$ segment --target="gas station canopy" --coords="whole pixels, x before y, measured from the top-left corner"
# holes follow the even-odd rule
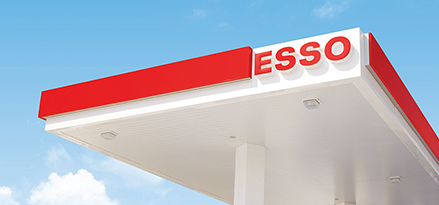
[[[419,204],[436,205],[439,201],[439,140],[392,66],[372,34],[363,34],[359,28],[347,30],[253,49],[246,47],[137,71],[45,91],[41,95],[39,117],[46,120],[46,131],[64,138],[194,190],[230,204],[242,205],[316,204],[320,205],[345,204],[373,204],[404,205]]]

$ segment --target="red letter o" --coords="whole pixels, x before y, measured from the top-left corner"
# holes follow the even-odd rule
[[[339,37],[335,37],[328,41],[328,42],[325,47],[325,54],[328,59],[334,61],[338,61],[343,59],[347,56],[348,56],[351,50],[351,44],[349,40],[347,38],[342,36],[337,36]],[[343,50],[341,54],[335,55],[332,53],[332,49],[333,45],[337,42],[341,42],[343,45]]]

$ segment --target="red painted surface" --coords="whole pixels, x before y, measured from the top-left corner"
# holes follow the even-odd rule
[[[321,55],[319,51],[315,49],[320,48],[320,47],[319,43],[315,42],[310,42],[303,45],[300,50],[300,54],[304,57],[313,56],[313,57],[309,62],[306,58],[299,60],[299,63],[303,66],[312,66],[316,64],[320,61],[321,57]],[[310,48],[314,48],[310,50],[307,49]]]
[[[274,67],[279,71],[286,71],[292,69],[296,64],[297,59],[294,55],[290,55],[295,53],[295,48],[288,46],[277,50],[275,55],[275,59],[272,58],[272,50],[259,53],[256,53],[254,60],[255,60],[254,75],[260,75],[270,73],[273,71],[272,66],[272,60],[280,61]],[[327,58],[332,61],[340,61],[348,57],[351,52],[352,48],[351,43],[348,38],[343,36],[339,36],[331,39],[327,42],[324,49],[324,53]],[[299,52],[302,57],[312,57],[310,61],[306,58],[299,59],[299,64],[303,66],[313,66],[319,63],[323,55],[319,49],[321,45],[317,42],[308,42],[301,46]],[[343,44],[343,51],[339,54],[335,55],[332,51],[333,45],[338,42]],[[283,63],[288,62],[285,64]]]
[[[249,46],[241,48],[191,59],[141,70],[72,85],[45,91],[42,92],[41,97],[39,113],[39,117],[43,119],[48,116],[122,102],[189,89],[243,79],[247,78],[251,78],[252,56],[252,50]]]
[[[293,54],[295,51],[295,49],[291,47],[286,47],[279,49],[275,56],[278,61],[287,61],[289,62],[285,65],[284,65],[281,63],[276,64],[275,67],[277,70],[281,71],[285,71],[290,69],[294,67],[296,62],[296,58],[292,55],[283,55],[285,52],[289,54]]]
[[[433,154],[435,155],[436,159],[439,159],[439,140],[437,136],[421,111],[396,72],[372,34],[369,34],[369,63],[373,70],[390,93],[394,99],[420,135]]]
[[[262,68],[262,66],[266,65],[270,65],[271,63],[271,59],[268,59],[262,60],[262,58],[270,56],[271,58],[272,52],[273,51],[268,51],[264,52],[255,54],[255,75],[259,75],[273,72],[271,67]]]
[[[338,37],[333,38],[326,44],[325,49],[325,56],[330,60],[335,61],[339,61],[343,59],[348,56],[351,50],[351,45],[350,41],[346,37],[340,36]],[[333,45],[337,42],[341,42],[343,45],[343,50],[340,54],[336,55],[333,54],[332,49]]]

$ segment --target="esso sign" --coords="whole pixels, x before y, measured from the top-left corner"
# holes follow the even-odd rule
[[[311,67],[316,65],[320,62],[323,55],[330,61],[341,61],[347,58],[351,52],[351,43],[348,38],[343,36],[339,36],[331,39],[325,45],[323,54],[321,52],[322,49],[320,49],[321,45],[317,42],[314,41],[303,44],[297,52],[295,48],[288,46],[281,48],[273,55],[272,50],[267,51],[255,54],[254,71],[254,75],[260,75],[264,74],[271,73],[273,68],[279,71],[287,71],[292,69],[298,64],[299,64],[305,67]],[[333,46],[338,43],[342,45],[342,49],[341,52],[334,53]],[[278,63],[274,64],[274,67],[272,64],[273,57]],[[300,60],[295,57],[300,55],[301,56]]]

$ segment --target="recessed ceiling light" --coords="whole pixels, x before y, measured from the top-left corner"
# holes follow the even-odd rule
[[[308,108],[309,109],[314,109],[318,108],[320,104],[320,100],[317,98],[311,98],[309,99],[304,99],[303,102],[304,106]]]
[[[389,181],[392,183],[400,183],[401,179],[401,177],[399,176],[391,176],[393,177],[389,177]]]
[[[112,131],[104,131],[106,132],[102,132],[101,135],[102,138],[108,140],[112,140],[116,138],[117,135],[118,134]]]

